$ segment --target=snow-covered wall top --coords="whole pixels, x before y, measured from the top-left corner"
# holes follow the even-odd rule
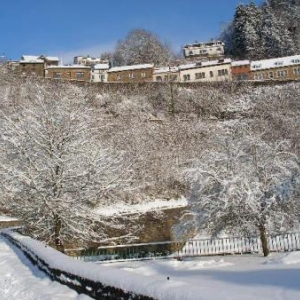
[[[96,208],[94,212],[98,214],[106,216],[121,215],[126,215],[138,213],[144,213],[158,210],[158,211],[176,208],[185,207],[188,205],[187,199],[183,197],[182,198],[176,199],[164,200],[166,199],[157,199],[153,201],[137,204],[128,205],[120,203],[113,206],[104,206]]]
[[[9,222],[18,221],[18,219],[13,217],[7,216],[0,216],[0,222]]]
[[[183,283],[176,280],[168,281],[166,277],[159,278],[151,276],[141,276],[125,270],[114,269],[102,265],[78,261],[59,252],[50,247],[27,236],[23,236],[16,232],[8,230],[2,230],[3,234],[19,244],[24,253],[30,253],[35,256],[44,263],[46,268],[55,269],[64,272],[59,275],[61,281],[65,280],[67,284],[71,280],[75,286],[81,283],[76,281],[76,277],[82,280],[86,279],[94,282],[98,282],[104,285],[117,288],[123,292],[132,292],[139,297],[136,298],[125,298],[128,299],[146,299],[144,296],[149,297],[148,299],[163,299],[167,300],[182,299],[186,299],[186,290],[182,289]],[[192,294],[196,295],[200,290],[194,291],[192,287],[191,290]],[[65,274],[69,274],[69,277],[64,279]],[[120,297],[115,299],[125,299]],[[90,288],[89,286],[85,286],[85,288]]]

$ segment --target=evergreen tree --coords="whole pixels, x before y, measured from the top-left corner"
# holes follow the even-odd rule
[[[255,59],[259,58],[261,54],[262,46],[260,34],[259,30],[261,25],[262,15],[260,10],[254,3],[250,3],[250,5],[240,5],[237,7],[233,22],[233,55],[242,59],[244,58]]]
[[[261,35],[265,56],[265,58],[280,57],[294,54],[294,44],[292,39],[291,39],[289,31],[285,27],[282,21],[275,16],[270,6],[266,5],[263,8],[263,22],[261,31]]]
[[[259,59],[293,55],[300,52],[300,0],[267,0],[259,7],[252,3],[248,5],[238,5],[232,23],[223,29],[219,38],[227,44],[227,53],[238,59]]]
[[[295,48],[294,51],[295,54],[299,52],[300,48],[300,0],[270,0],[266,3],[268,3],[272,10],[275,16],[281,21],[282,25],[286,32],[282,34],[284,36],[288,35],[288,36],[293,42]]]

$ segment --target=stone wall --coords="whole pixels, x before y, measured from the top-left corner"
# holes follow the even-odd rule
[[[8,228],[12,227],[21,226],[21,222],[19,221],[0,221],[0,229]]]

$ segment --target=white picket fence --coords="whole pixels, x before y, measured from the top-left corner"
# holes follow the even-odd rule
[[[200,240],[202,239],[193,239],[188,241],[182,249],[177,251],[177,254],[181,256],[193,256],[210,255],[227,254],[250,253],[262,253],[262,247],[261,242],[259,237],[255,237],[253,238],[223,238]],[[273,236],[268,237],[268,243],[270,251],[274,252],[289,251],[293,251],[300,250],[300,233],[288,233],[288,234]]]
[[[89,249],[80,253],[76,257],[77,259],[87,261],[104,261],[108,260],[113,261],[133,259],[167,258],[218,255],[256,253],[262,253],[262,245],[259,237],[250,237],[248,238],[225,238],[203,239],[191,239],[187,241],[172,241],[152,243],[134,244],[125,245],[107,246],[99,247],[95,249]],[[300,250],[300,232],[298,233],[290,233],[282,235],[272,236],[268,237],[268,244],[271,252],[295,251]]]

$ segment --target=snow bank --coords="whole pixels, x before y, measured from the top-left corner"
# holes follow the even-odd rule
[[[194,287],[188,288],[184,282],[175,280],[169,281],[166,277],[148,276],[142,276],[123,270],[112,269],[99,265],[77,261],[27,236],[23,236],[15,232],[8,230],[3,230],[1,234],[7,237],[19,247],[32,261],[36,261],[36,263],[40,269],[47,273],[50,277],[68,285],[83,294],[83,290],[89,295],[93,295],[94,291],[105,293],[105,295],[118,295],[113,299],[124,299],[124,295],[130,299],[160,299],[171,300],[178,299],[182,300],[187,299],[194,299],[190,296],[199,294],[199,287]]]
[[[300,251],[296,252],[291,252],[286,254],[282,257],[274,259],[271,259],[265,263],[268,264],[275,264],[284,265],[299,264],[300,262]]]
[[[113,206],[102,206],[95,209],[94,213],[106,216],[121,215],[133,214],[140,213],[144,213],[157,210],[163,210],[175,208],[186,207],[188,203],[186,198],[183,197],[179,199],[164,200],[166,199],[155,199],[157,200],[142,203],[129,205],[124,203],[116,204]]]

